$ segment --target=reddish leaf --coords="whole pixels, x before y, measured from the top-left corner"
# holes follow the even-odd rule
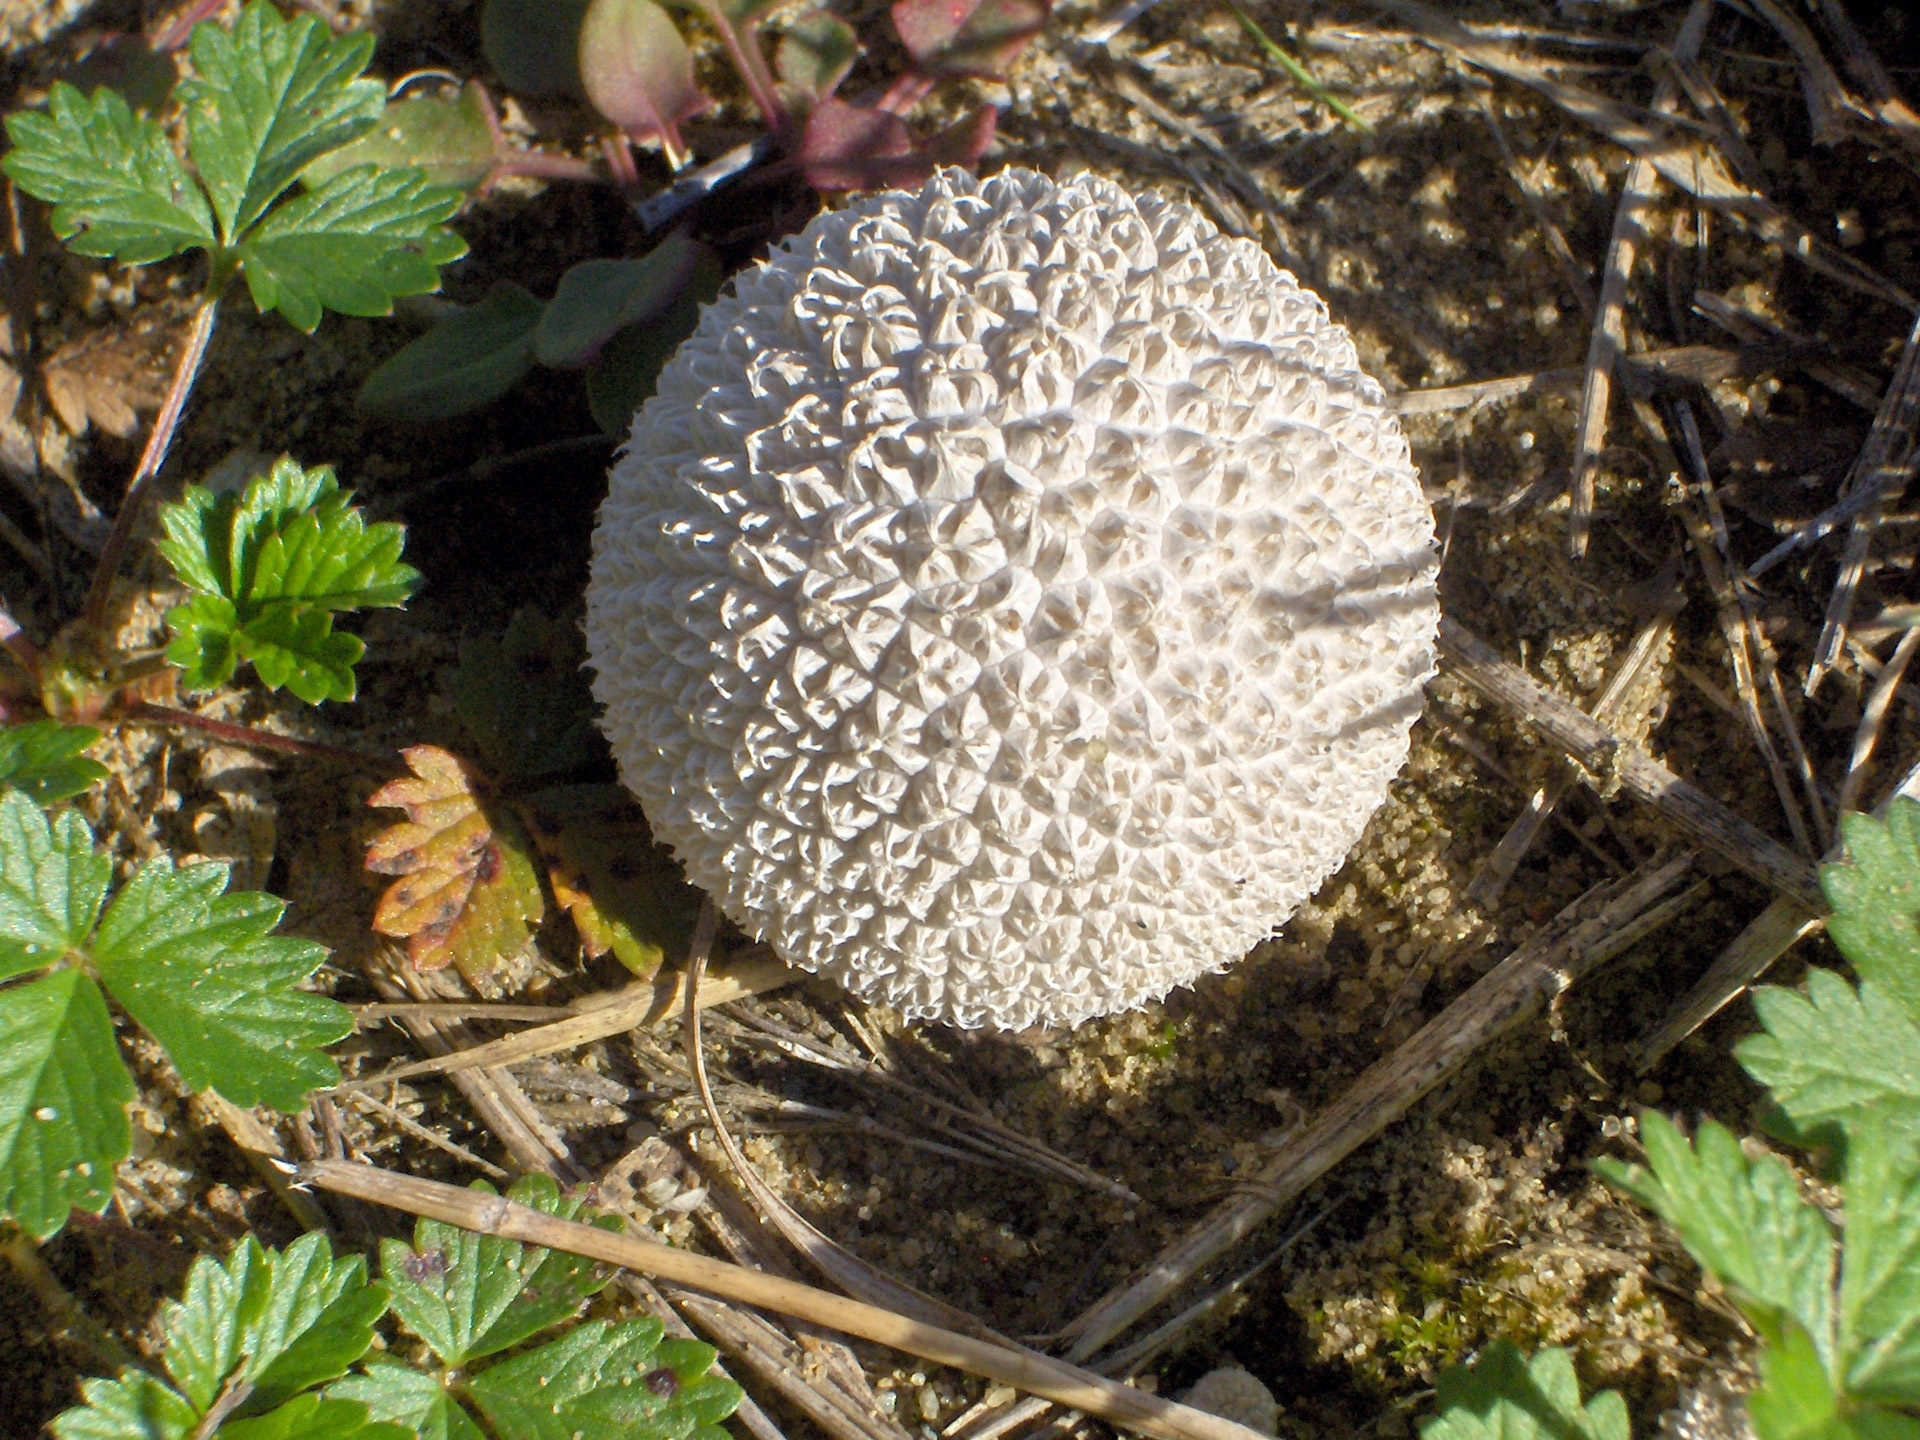
[[[928,139],[920,140],[893,111],[857,106],[829,98],[816,105],[803,132],[799,161],[808,183],[823,191],[911,187],[924,182],[936,167],[948,164],[971,165],[982,153],[994,134],[995,112],[989,107]]]
[[[670,18],[653,0],[591,0],[581,29],[579,47],[580,73],[588,98],[596,109],[635,141],[658,136],[676,167],[686,154],[677,127],[713,103],[694,83],[691,53]]]
[[[1051,8],[1051,0],[895,0],[891,12],[896,30],[919,70],[930,75],[963,75],[999,80],[1018,53],[1042,30]]]
[[[484,805],[479,793],[483,783],[468,763],[438,747],[422,744],[401,752],[415,776],[389,782],[368,798],[371,806],[404,809],[409,819],[388,828],[369,842],[366,869],[401,877],[383,893],[371,926],[378,933],[408,940],[409,958],[418,970],[434,970],[453,962],[470,979],[486,974],[524,947],[545,906],[526,840],[512,816]]]

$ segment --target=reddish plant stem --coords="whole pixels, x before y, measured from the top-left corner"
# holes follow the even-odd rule
[[[141,701],[131,701],[119,710],[120,717],[137,723],[172,726],[205,734],[228,743],[304,757],[383,769],[397,768],[401,762],[397,754],[361,750],[319,742],[304,741],[251,727],[218,720],[183,709]]]
[[[601,179],[592,163],[577,157],[552,154],[540,151],[507,151],[502,152],[489,179],[489,183],[504,176],[515,175],[546,179],[574,180],[588,182]]]
[[[93,573],[82,616],[96,630],[103,625],[115,576],[152,482],[165,460],[173,437],[210,341],[217,309],[217,296],[211,291],[201,299],[192,320],[185,346],[176,364],[170,387]]]
[[[629,137],[623,133],[601,137],[600,146],[615,184],[624,190],[631,192],[639,187],[639,179]],[[671,146],[667,147],[671,163]],[[663,147],[667,143],[663,135]]]
[[[937,83],[935,79],[916,70],[909,70],[896,78],[878,100],[873,108],[902,116],[933,91]]]
[[[779,96],[775,79],[752,31],[742,34],[714,0],[701,0],[700,11],[718,32],[739,75],[783,150],[791,153],[797,139],[791,117]]]

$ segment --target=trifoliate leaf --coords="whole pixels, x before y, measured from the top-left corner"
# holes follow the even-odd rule
[[[510,280],[497,284],[482,300],[436,326],[388,358],[367,377],[356,398],[356,407],[365,413],[389,419],[420,422],[447,419],[477,410],[506,394],[533,368],[532,335],[546,307],[529,292]]]
[[[1844,1243],[1840,1297],[1841,1361],[1846,1388],[1850,1395],[1896,1405],[1920,1406],[1920,1103],[1895,1101],[1867,1106],[1848,1118]]]
[[[456,713],[476,745],[489,773],[508,787],[580,778],[607,754],[594,722],[597,709],[585,671],[585,642],[578,611],[551,613],[528,607],[516,612],[501,635],[478,635],[463,640],[453,687]]]
[[[668,953],[684,953],[699,907],[699,897],[664,851],[654,844],[642,810],[618,785],[573,785],[546,788],[515,800],[544,859],[556,902],[569,911],[588,957],[596,958],[611,951],[630,971],[644,979],[655,974]]]
[[[1546,1349],[1528,1359],[1508,1341],[1500,1340],[1488,1345],[1470,1365],[1450,1367],[1440,1374],[1436,1385],[1440,1414],[1420,1422],[1421,1440],[1629,1440],[1629,1418],[1624,1401],[1616,1391],[1601,1392],[1583,1406],[1571,1355],[1565,1349]]]
[[[1735,1052],[1744,1068],[1772,1091],[1774,1100],[1796,1126],[1807,1128],[1847,1119],[1862,1106],[1883,1098],[1903,1096],[1920,1102],[1920,1029],[1905,1009],[1878,984],[1869,982],[1857,991],[1831,971],[1816,969],[1808,973],[1804,993],[1777,987],[1758,988],[1751,997],[1767,1033],[1741,1040]]]
[[[123,1108],[134,1096],[94,975],[166,1049],[183,1079],[195,1090],[215,1088],[233,1102],[298,1109],[309,1090],[336,1081],[337,1069],[318,1048],[351,1032],[351,1014],[333,1001],[294,989],[325,958],[322,946],[270,934],[285,907],[257,891],[226,894],[227,866],[211,864],[178,871],[165,856],[146,863],[100,914],[110,870],[81,818],[69,812],[52,821],[17,790],[0,794],[0,980],[55,966],[52,974],[0,990],[0,1208],[38,1235],[58,1230],[72,1204],[99,1211],[109,1197],[112,1166],[127,1155],[131,1138]]]
[[[164,855],[144,864],[108,907],[89,946],[97,973],[117,1001],[165,1047],[184,1081],[195,1091],[212,1089],[238,1105],[265,1104],[281,1111],[299,1110],[309,1092],[337,1082],[338,1070],[323,1048],[352,1032],[352,1016],[335,1001],[296,989],[326,958],[324,946],[272,933],[286,909],[282,901],[262,892],[225,893],[229,867],[214,862],[179,869]]]
[[[72,1208],[101,1213],[111,1198],[114,1166],[130,1151],[131,1133],[125,1109],[136,1093],[119,1054],[108,1012],[96,985],[75,969],[62,970],[0,992],[0,1211],[38,1239],[62,1229]]]
[[[699,1342],[663,1338],[660,1322],[643,1319],[611,1324],[600,1320],[584,1324],[556,1342],[508,1359],[472,1378],[468,1391],[497,1434],[510,1434],[517,1440],[573,1440],[574,1435],[625,1435],[637,1440],[684,1440],[700,1427],[715,1425],[736,1409],[743,1393],[730,1379],[710,1373],[716,1352]]]
[[[169,1373],[191,1404],[204,1413],[236,1378],[252,1387],[238,1413],[258,1415],[310,1387],[338,1377],[372,1345],[375,1324],[387,1307],[385,1287],[366,1281],[365,1263],[359,1256],[333,1257],[324,1234],[304,1235],[283,1253],[264,1249],[249,1236],[222,1263],[205,1256],[194,1261],[182,1298],[163,1307],[164,1359]]]
[[[363,1402],[374,1419],[397,1423],[420,1440],[485,1440],[484,1434],[439,1378],[383,1357],[374,1357],[363,1366],[364,1373],[347,1377],[328,1387],[327,1395]]]
[[[583,1257],[472,1233],[437,1221],[421,1220],[412,1247],[391,1239],[381,1245],[381,1268],[392,1293],[392,1308],[408,1328],[427,1342],[444,1365],[453,1367],[502,1351],[558,1321],[571,1317],[585,1299],[603,1289],[611,1277]],[[510,1200],[567,1220],[580,1216],[581,1201],[561,1195],[552,1178],[530,1175],[517,1181],[508,1192]],[[619,1229],[613,1217],[592,1217],[602,1228]],[[491,1193],[491,1187],[478,1182],[473,1188]]]
[[[211,689],[230,680],[239,661],[250,661],[270,690],[284,686],[309,703],[354,697],[353,666],[365,649],[358,638],[332,631],[332,611],[400,606],[418,584],[419,573],[399,560],[405,528],[389,521],[367,526],[328,466],[309,470],[284,457],[240,495],[191,486],[180,503],[161,507],[164,536],[158,547],[195,596],[169,612],[169,659],[181,669],[188,688]]]
[[[314,161],[302,174],[303,183],[315,187],[356,166],[370,164],[385,170],[417,165],[431,184],[472,192],[483,185],[501,161],[490,102],[481,86],[469,81],[455,97],[419,96],[387,104],[376,127],[355,141]]]
[[[481,799],[479,775],[452,753],[424,744],[401,751],[415,777],[390,782],[368,798],[368,805],[404,809],[410,818],[378,834],[369,845],[366,866],[372,872],[401,876],[383,895],[372,920],[375,932],[409,940],[409,959],[418,969],[438,969],[452,962],[469,978],[484,975],[524,946],[545,907],[527,840],[509,810]]]
[[[1901,796],[1892,805],[1885,825],[1859,813],[1845,816],[1841,824],[1850,863],[1822,866],[1821,881],[1834,910],[1828,923],[1829,934],[1863,981],[1879,985],[1916,1023],[1920,1023],[1920,858],[1920,803]]]
[[[116,1379],[88,1379],[80,1385],[84,1404],[69,1409],[52,1420],[48,1427],[56,1440],[188,1440],[199,1423],[200,1413],[170,1387],[143,1371],[129,1368]]]
[[[372,1419],[365,1405],[353,1400],[306,1394],[267,1414],[223,1423],[217,1433],[221,1440],[413,1440],[411,1433],[399,1425]]]
[[[312,14],[283,19],[267,0],[255,0],[244,9],[231,32],[215,24],[196,24],[189,43],[197,77],[181,82],[176,91],[186,110],[189,152],[213,200],[225,243],[234,244],[314,159],[372,129],[382,111],[386,94],[378,82],[360,78],[375,48],[372,34],[361,32],[336,36]]]
[[[83,752],[99,740],[101,732],[85,726],[68,726],[52,720],[41,720],[0,730],[0,786],[19,790],[42,806],[80,793],[108,776],[105,765],[84,757]]]
[[[1692,1144],[1662,1114],[1647,1112],[1640,1126],[1652,1170],[1604,1159],[1595,1163],[1603,1177],[1664,1216],[1702,1267],[1729,1286],[1763,1334],[1778,1334],[1782,1319],[1793,1319],[1808,1332],[1823,1359],[1831,1360],[1834,1343],[1833,1285],[1838,1251],[1830,1227],[1820,1212],[1800,1196],[1792,1173],[1778,1157],[1764,1156],[1750,1164],[1732,1133],[1714,1122],[1702,1123]]]
[[[50,218],[55,233],[80,253],[114,258],[128,264],[150,264],[192,248],[215,245],[214,218],[202,191],[187,174],[160,124],[134,114],[119,94],[102,88],[90,100],[69,84],[54,83],[46,112],[23,112],[6,116],[5,127],[14,147],[0,165],[25,192],[56,205]]]
[[[277,308],[296,328],[310,332],[318,325],[323,308],[350,315],[377,316],[390,313],[395,299],[438,289],[438,267],[466,254],[466,243],[441,223],[453,216],[462,200],[459,190],[431,185],[417,168],[382,171],[369,165],[346,171],[311,192],[277,207],[237,244],[243,272],[256,305],[263,313]]]

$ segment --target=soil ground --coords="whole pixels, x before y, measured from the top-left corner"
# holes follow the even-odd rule
[[[1646,808],[1579,787],[1491,909],[1463,897],[1528,796],[1563,763],[1547,744],[1443,674],[1394,793],[1345,869],[1248,961],[1148,1009],[1047,1036],[961,1034],[864,1012],[901,1067],[980,1099],[1000,1119],[1134,1190],[1139,1203],[949,1159],[901,1143],[897,1102],[767,1052],[717,1045],[732,1074],[779,1095],[869,1116],[895,1135],[828,1127],[753,1133],[747,1153],[796,1208],[854,1252],[1012,1334],[1046,1335],[1178,1236],[1258,1165],[1292,1120],[1329,1102],[1579,893],[1672,840]],[[1716,875],[1697,904],[1467,1070],[1334,1172],[1238,1259],[1243,1264],[1313,1218],[1280,1259],[1146,1373],[1167,1394],[1230,1362],[1272,1387],[1289,1440],[1410,1433],[1439,1369],[1495,1338],[1572,1347],[1585,1382],[1623,1389],[1642,1435],[1689,1385],[1739,1369],[1746,1337],[1668,1235],[1592,1178],[1593,1156],[1631,1153],[1632,1115],[1646,1105],[1750,1128],[1761,1097],[1728,1057],[1751,1017],[1736,1003],[1643,1077],[1633,1048],[1768,897],[1739,875]],[[1629,155],[1535,93],[1470,68],[1364,4],[1255,4],[1251,11],[1373,127],[1364,135],[1288,82],[1223,5],[1167,0],[1097,48],[1082,41],[1106,6],[1064,3],[1006,84],[942,91],[929,121],[984,96],[1005,108],[989,167],[1089,168],[1189,196],[1319,290],[1388,389],[1411,390],[1581,365],[1591,332],[1578,292],[1596,288]],[[426,587],[411,608],[368,620],[360,701],[313,712],[236,692],[227,714],[350,745],[459,744],[447,689],[462,637],[498,634],[521,606],[559,614],[578,602],[605,462],[577,377],[544,371],[480,415],[430,428],[366,421],[351,403],[361,377],[414,333],[405,321],[328,320],[307,338],[230,302],[167,473],[175,485],[251,454],[330,463],[382,513],[405,520]],[[1570,468],[1578,384],[1407,421],[1445,536],[1444,609],[1568,699],[1590,705],[1659,594],[1670,559],[1690,599],[1641,718],[1654,754],[1783,841],[1783,811],[1738,705],[1717,611],[1679,520],[1680,489],[1624,403],[1615,406],[1589,555],[1568,559],[1566,498],[1511,502]],[[225,858],[292,903],[288,926],[335,948],[323,981],[344,1001],[375,999],[366,974],[392,948],[367,928],[378,890],[358,859],[381,818],[363,804],[381,778],[124,726],[110,740],[115,776],[93,814],[122,862],[164,848]],[[116,1207],[43,1247],[50,1270],[104,1330],[150,1353],[152,1314],[194,1256],[250,1232],[284,1244],[296,1224],[199,1108],[178,1098],[161,1058],[134,1050],[144,1092]],[[1791,59],[1775,34],[1735,7],[1713,16],[1698,68],[1726,100],[1772,200],[1907,292],[1920,291],[1920,188],[1913,171],[1858,137],[1817,145]],[[1814,354],[1885,385],[1911,317],[1839,285],[1665,188],[1628,290],[1628,349],[1728,343],[1692,306],[1696,291],[1725,297],[1812,337]],[[1792,366],[1695,389],[1734,557],[1748,564],[1832,498],[1872,416]],[[571,262],[643,249],[647,239],[611,188],[557,184],[498,193],[458,220],[473,254],[447,272],[447,297],[467,302],[507,277],[544,296]],[[1487,2],[1450,10],[1563,79],[1644,106],[1682,4]],[[1803,741],[1831,801],[1889,635],[1848,656],[1813,700],[1799,692],[1835,573],[1836,539],[1769,573],[1755,600]],[[126,350],[190,282],[184,267],[128,275],[60,254],[43,235],[17,269],[12,325],[44,354],[87,337]],[[703,1128],[618,1041],[521,1076],[589,1173],[618,1160],[639,1127]],[[16,1271],[0,1270],[0,1431],[32,1435],[98,1364]],[[385,0],[315,7],[376,30],[380,76],[426,68],[489,80],[473,0]],[[64,71],[96,32],[139,23],[127,0],[0,8],[18,94]],[[86,568],[21,494],[0,488],[0,508],[55,560],[50,580],[0,547],[6,605],[41,639],[75,606]],[[868,1352],[869,1371],[901,1421],[932,1436],[984,1387]],[[48,433],[35,485],[73,486],[109,512],[138,444]],[[583,961],[569,926],[554,923],[517,974],[524,992],[555,1000],[622,983],[618,965]],[[1900,4],[1848,6],[1861,35],[1908,97],[1920,94],[1920,23]],[[349,1154],[464,1182],[462,1163],[349,1107],[341,1112]],[[446,1086],[427,1080],[389,1097],[446,1137],[497,1160],[500,1148]],[[687,129],[702,158],[755,133],[755,121],[707,44],[701,77],[725,103]],[[1858,615],[1912,598],[1910,516],[1882,531]],[[851,1001],[813,985],[752,1001],[762,1014],[846,1040]],[[1897,703],[1880,738],[1879,782],[1912,760],[1920,735],[1912,704]],[[164,598],[151,571],[126,589],[128,635],[151,634]],[[521,115],[542,142],[580,144],[580,115],[527,103]],[[346,1047],[350,1070],[413,1054],[399,1032],[369,1031]],[[721,205],[701,222],[744,263],[752,228]],[[898,56],[878,39],[849,89],[883,78]],[[397,1233],[396,1218],[353,1211],[341,1234]],[[1774,979],[1835,957],[1816,939],[1794,951]],[[885,33],[881,5],[838,7],[870,37]],[[1556,258],[1544,221],[1564,235],[1573,270]],[[628,1098],[594,1099],[597,1076]]]

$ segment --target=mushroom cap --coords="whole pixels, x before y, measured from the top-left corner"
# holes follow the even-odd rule
[[[727,914],[787,960],[918,1017],[1015,1029],[1131,1008],[1234,961],[1286,919],[1346,857],[1401,766],[1435,659],[1434,524],[1397,421],[1324,304],[1250,241],[1224,236],[1192,206],[1095,177],[941,171],[917,193],[875,193],[815,219],[709,306],[639,412],[598,519],[585,625],[604,731],[654,830]]]

